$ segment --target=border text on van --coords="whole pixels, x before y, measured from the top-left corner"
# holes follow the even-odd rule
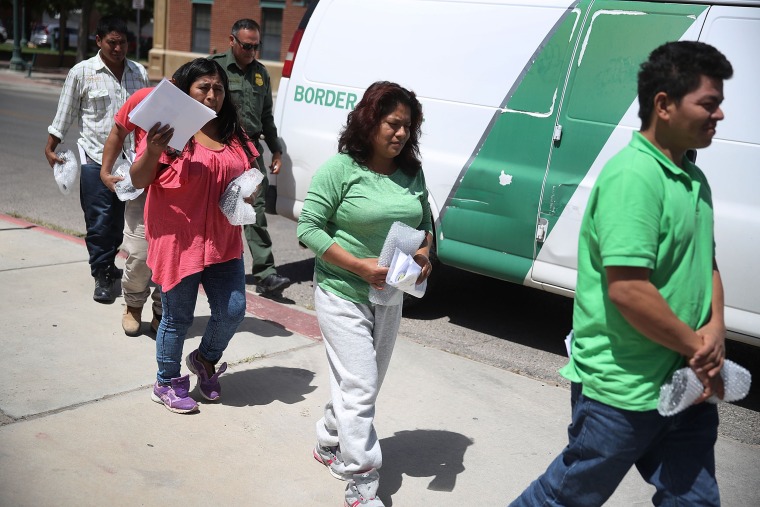
[[[341,109],[354,109],[357,99],[357,95],[349,92],[338,92],[328,89],[308,87],[297,85],[295,89],[294,102],[305,102],[309,104],[313,104],[328,107],[333,107]]]

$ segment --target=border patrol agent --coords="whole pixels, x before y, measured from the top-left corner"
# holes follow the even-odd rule
[[[271,172],[277,175],[282,166],[281,157],[282,153],[273,116],[273,104],[270,77],[264,65],[256,60],[255,56],[260,47],[261,29],[256,21],[249,19],[240,19],[234,23],[229,37],[230,49],[223,54],[210,55],[210,59],[216,60],[227,73],[232,100],[237,107],[245,132],[255,144],[258,151],[262,153],[260,138],[263,133],[266,144],[272,153]],[[262,156],[257,161],[264,178],[261,188],[254,202],[256,213],[256,224],[244,226],[245,237],[253,259],[252,272],[258,293],[274,295],[279,294],[292,283],[288,278],[277,274],[272,251],[272,241],[267,229],[265,209],[268,180]]]

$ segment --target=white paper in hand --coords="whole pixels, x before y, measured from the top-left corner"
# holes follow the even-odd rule
[[[168,146],[179,151],[183,150],[188,140],[196,133],[209,121],[216,117],[216,112],[192,98],[174,85],[168,79],[163,79],[129,114],[130,121],[147,132],[157,123],[164,125],[169,125],[174,128],[174,132]]]
[[[404,253],[400,249],[396,248],[386,278],[386,283],[402,291],[419,298],[423,297],[426,289],[427,279],[417,286],[416,282],[423,269],[414,261],[413,256]]]
[[[425,231],[417,230],[401,222],[398,221],[393,223],[387,235],[378,259],[378,266],[390,267],[396,248],[412,256],[419,248],[425,238]],[[392,286],[387,285],[382,289],[377,289],[370,285],[369,292],[369,299],[371,303],[386,306],[391,306],[402,304],[403,300],[403,295],[401,291]]]

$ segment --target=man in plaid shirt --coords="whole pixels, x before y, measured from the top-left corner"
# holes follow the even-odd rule
[[[84,214],[87,232],[85,239],[88,250],[91,273],[95,280],[94,300],[103,303],[113,303],[116,297],[113,283],[122,276],[113,263],[123,238],[124,216],[124,203],[104,185],[100,178],[100,171],[105,141],[114,123],[114,117],[129,96],[138,89],[148,86],[149,82],[146,71],[140,64],[126,59],[127,45],[127,28],[125,22],[115,17],[109,16],[101,19],[97,26],[96,43],[100,49],[97,55],[74,66],[69,72],[60,96],[57,112],[52,124],[48,128],[49,135],[45,148],[45,155],[51,167],[62,161],[55,151],[64,138],[70,126],[77,120],[81,129],[77,142],[81,161],[80,202]]]

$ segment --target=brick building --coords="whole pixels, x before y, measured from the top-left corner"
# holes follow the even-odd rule
[[[153,47],[150,52],[148,73],[151,80],[158,80],[165,76],[169,76],[182,64],[192,59],[213,53],[226,51],[229,47],[230,30],[234,22],[242,17],[256,20],[262,27],[262,47],[257,58],[265,63],[272,77],[274,90],[278,84],[283,62],[291,40],[310,0],[154,0],[154,30]]]

